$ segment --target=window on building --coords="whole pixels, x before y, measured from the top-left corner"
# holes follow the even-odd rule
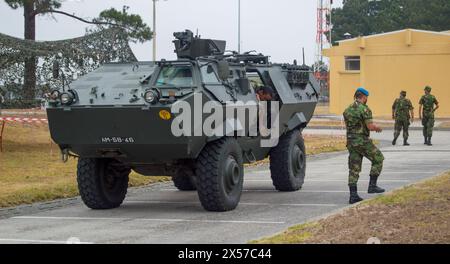
[[[360,64],[361,66],[360,60],[360,56],[346,56],[345,59],[345,70],[348,71],[359,71],[360,69]]]

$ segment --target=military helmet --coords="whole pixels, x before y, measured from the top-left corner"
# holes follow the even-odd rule
[[[425,91],[430,92],[431,92],[432,88],[430,86],[426,86],[424,89]]]
[[[405,91],[401,91],[401,93],[399,93],[403,96],[406,96],[407,94],[407,92]]]

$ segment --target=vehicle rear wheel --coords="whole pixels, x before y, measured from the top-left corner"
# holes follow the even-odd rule
[[[224,138],[217,141],[209,143],[202,151],[196,161],[196,169],[198,196],[204,209],[211,211],[216,211],[220,212],[232,210],[236,208],[240,200],[243,186],[243,175],[244,175],[242,151],[236,140],[232,138]]]
[[[293,130],[282,136],[277,147],[273,148],[270,153],[270,168],[273,184],[277,190],[287,192],[297,191],[302,187],[305,178],[306,164],[306,155],[304,141],[300,131],[298,130]]]
[[[184,168],[179,170],[178,170],[176,174],[172,178],[172,180],[176,188],[181,191],[193,191],[197,190],[196,183],[196,179],[193,172],[188,169]]]
[[[110,159],[81,158],[78,160],[77,175],[78,188],[82,199],[86,206],[92,209],[112,209],[120,206],[125,198],[127,192],[129,176],[131,169],[125,167],[117,161]]]

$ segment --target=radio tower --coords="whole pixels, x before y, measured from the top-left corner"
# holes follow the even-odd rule
[[[333,4],[333,0],[317,0],[317,27],[316,44],[316,48],[315,73],[316,78],[318,79],[322,87],[322,94],[328,95],[328,70],[324,62],[323,53],[323,49],[331,47],[331,5]]]

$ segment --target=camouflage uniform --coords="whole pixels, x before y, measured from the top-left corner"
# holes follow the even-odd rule
[[[426,138],[431,138],[432,136],[434,124],[435,123],[434,112],[433,110],[435,105],[439,104],[437,100],[434,95],[428,94],[421,97],[419,104],[423,106],[422,120],[423,130],[423,136]]]
[[[344,115],[347,131],[347,148],[349,152],[348,167],[349,165],[349,186],[356,186],[357,184],[362,167],[362,160],[364,156],[372,162],[370,176],[377,178],[381,173],[383,165],[384,157],[380,150],[376,147],[370,138],[370,132],[367,126],[372,122],[372,113],[368,106],[357,101],[356,101],[345,110]]]
[[[393,111],[395,114],[395,125],[394,140],[396,140],[399,136],[401,131],[403,130],[403,137],[405,142],[406,142],[409,136],[409,130],[411,115],[410,117],[410,112],[414,109],[410,100],[403,97],[399,97],[401,98],[396,99],[392,107]]]

